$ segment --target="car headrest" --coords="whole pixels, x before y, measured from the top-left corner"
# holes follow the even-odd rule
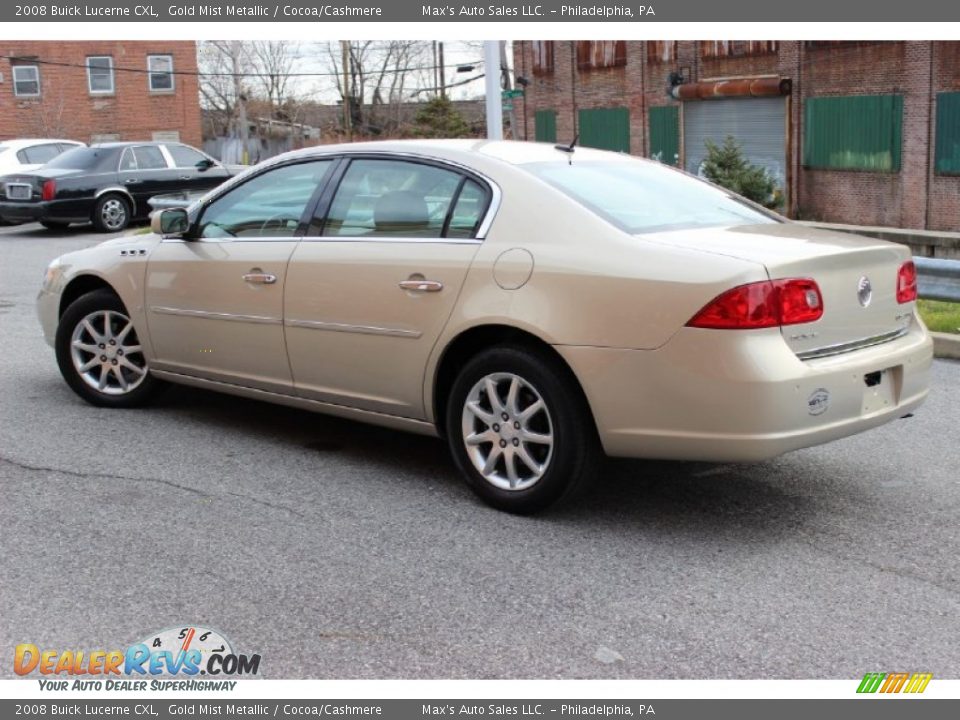
[[[422,196],[410,191],[395,191],[386,193],[377,200],[374,210],[374,222],[376,230],[409,231],[425,229],[429,222],[429,212],[427,204]]]

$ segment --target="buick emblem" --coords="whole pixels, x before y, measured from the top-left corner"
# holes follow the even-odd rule
[[[872,287],[870,279],[866,276],[862,276],[858,282],[857,293],[858,300],[861,306],[865,308],[869,305],[872,299]]]

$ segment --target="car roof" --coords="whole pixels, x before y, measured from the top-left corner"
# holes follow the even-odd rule
[[[170,140],[172,141],[115,141],[91,144],[90,147],[108,149],[123,148],[135,146],[150,146],[173,145],[182,145],[185,143]]]
[[[519,141],[495,141],[483,139],[453,139],[449,140],[400,140],[363,142],[316,146],[289,153],[284,157],[335,154],[393,153],[418,155],[459,161],[469,165],[472,159],[488,158],[514,165],[521,165],[539,162],[565,162],[571,160],[571,153],[559,150],[554,144]],[[572,155],[573,159],[611,162],[621,160],[628,161],[641,159],[626,154],[575,146]]]
[[[12,148],[19,148],[26,147],[38,144],[67,143],[79,146],[84,146],[83,142],[68,139],[50,138],[17,138],[19,139],[0,140],[0,145]]]

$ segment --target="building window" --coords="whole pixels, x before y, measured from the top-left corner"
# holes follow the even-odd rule
[[[173,59],[172,55],[150,55],[148,58],[148,66],[149,88],[150,92],[169,92],[174,90]]]
[[[40,77],[38,65],[13,65],[12,72],[15,96],[20,97],[38,97],[40,94]]]
[[[671,63],[676,60],[677,45],[677,41],[647,41],[647,61],[651,64],[658,64]]]
[[[949,175],[960,175],[960,92],[945,92],[937,94],[936,99],[935,169],[938,174]]]
[[[554,41],[532,41],[533,57],[533,72],[536,74],[548,74],[554,72]]]
[[[577,61],[578,70],[588,70],[593,69],[626,66],[626,41],[577,41],[576,45]]]
[[[88,88],[90,94],[113,94],[115,90],[114,81],[114,73],[112,56],[95,56],[87,58],[87,64]]]
[[[630,153],[630,117],[628,108],[581,109],[578,113],[580,141],[581,146]]]
[[[557,143],[557,112],[554,110],[537,110],[534,117],[535,131],[535,140],[539,142]]]
[[[778,41],[700,41],[700,47],[701,57],[705,59],[712,58],[735,57],[755,56],[776,53],[778,49]]]
[[[863,170],[885,172],[899,172],[901,164],[901,152],[903,95],[872,95],[810,98],[804,103],[804,134],[803,165],[809,168]]]

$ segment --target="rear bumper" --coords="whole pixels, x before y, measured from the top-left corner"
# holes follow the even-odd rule
[[[787,346],[778,329],[738,332],[684,328],[660,349],[649,351],[561,346],[556,347],[580,379],[594,415],[605,451],[611,456],[727,462],[744,462],[768,459],[795,449],[821,444],[879,426],[914,410],[927,396],[933,342],[918,320],[905,336],[885,344],[819,360],[800,361]],[[880,383],[868,388],[866,377],[876,380],[880,372]]]
[[[78,202],[74,200],[60,201],[21,202],[0,201],[0,218],[9,221],[19,223],[44,220],[54,222],[82,222],[89,221],[90,215],[89,203]]]

